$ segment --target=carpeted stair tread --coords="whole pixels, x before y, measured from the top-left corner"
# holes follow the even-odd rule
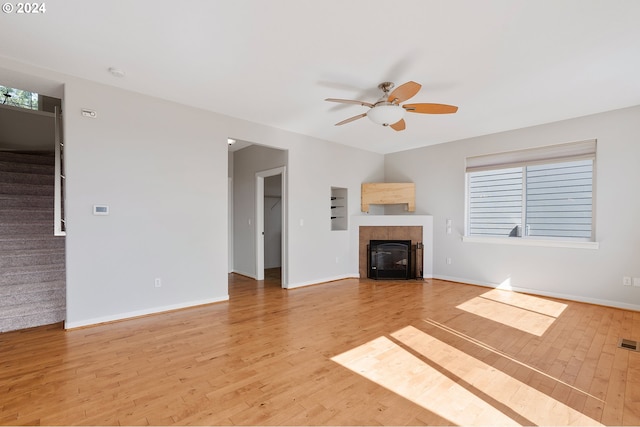
[[[21,163],[31,164],[36,165],[55,165],[55,157],[52,152],[47,154],[37,153],[28,153],[18,152],[4,151],[0,151],[0,162]]]
[[[58,295],[50,294],[52,295],[42,295],[38,297],[60,300],[59,306],[53,306],[45,302],[43,303],[38,303],[28,302],[7,307],[3,307],[0,311],[0,323],[4,320],[8,320],[12,318],[33,315],[54,310],[56,311],[65,309],[65,301],[60,299]],[[64,319],[64,317],[60,318],[56,318],[56,322]]]
[[[0,319],[4,319],[9,318],[13,316],[20,315],[26,315],[35,314],[43,311],[49,308],[47,302],[35,303],[32,302],[31,304],[23,304],[15,305],[11,307],[4,307],[0,312]],[[61,300],[59,305],[51,308],[55,309],[64,307],[64,300]]]
[[[64,265],[65,259],[65,254],[64,250],[55,249],[53,250],[48,250],[20,251],[20,253],[11,254],[6,251],[0,251],[0,268],[38,266],[59,264]]]
[[[0,268],[4,269],[18,267],[32,267],[36,266],[39,267],[43,265],[64,264],[65,257],[64,253],[53,253],[55,254],[39,255],[6,256],[0,258]]]
[[[51,281],[47,282],[32,282],[21,284],[11,285],[0,288],[0,311],[3,311],[3,307],[14,305],[27,303],[35,295],[53,297],[64,300],[65,296],[65,285],[64,281]],[[46,300],[49,298],[41,298],[40,299]]]
[[[14,236],[4,236],[0,237],[0,250],[21,250],[36,249],[65,248],[65,242],[64,237],[55,236],[51,235],[39,236],[31,236],[23,238]]]
[[[51,225],[54,217],[53,212],[49,211],[35,212],[28,209],[21,211],[4,211],[0,210],[0,223],[17,225],[21,224],[28,225]]]
[[[25,274],[31,274],[44,271],[64,271],[64,265],[57,263],[51,264],[46,264],[27,266],[8,267],[0,269],[0,278],[4,277],[24,275]]]
[[[23,306],[7,312],[0,316],[0,332],[6,332],[11,330],[31,328],[35,325],[49,325],[53,323],[59,323],[65,319],[66,311],[65,307],[62,305],[53,306],[45,303],[38,303],[28,306]],[[12,322],[9,328],[7,321]],[[23,310],[18,310],[18,308],[23,308]]]
[[[0,333],[5,332],[30,328],[40,326],[54,324],[64,321],[66,315],[66,311],[64,307],[51,310],[43,311],[39,313],[25,316],[20,316],[14,317],[5,321],[0,321]]]
[[[52,173],[47,175],[29,173],[17,172],[12,172],[4,171],[0,169],[0,183],[19,184],[47,185],[53,184],[54,177]]]
[[[0,207],[0,223],[17,223],[29,221],[42,221],[44,220],[53,221],[54,215],[54,210],[47,207],[37,208],[27,207],[19,209],[5,208]]]
[[[54,268],[50,266],[45,266],[38,269],[31,269],[34,271],[20,271],[14,268],[14,271],[4,273],[0,273],[0,287],[37,282],[60,281],[64,281],[66,276],[64,268],[57,266]]]
[[[52,164],[41,164],[19,163],[5,161],[0,159],[0,170],[6,172],[13,172],[34,174],[41,175],[48,175],[53,176],[55,172],[55,166]]]
[[[65,289],[64,288],[58,288],[38,291],[26,292],[22,293],[17,291],[9,295],[2,297],[2,305],[0,305],[0,319],[11,317],[11,312],[18,314],[29,314],[30,308],[29,304],[33,303],[34,299],[46,302],[46,301],[55,300],[60,301],[60,305],[64,305],[65,299]],[[44,303],[39,305],[42,307]],[[19,310],[14,309],[19,308]]]
[[[8,236],[13,235],[22,235],[26,234],[37,235],[45,235],[49,234],[53,235],[53,221],[46,223],[39,222],[35,223],[19,224],[0,224],[0,235]]]
[[[53,182],[51,185],[29,184],[20,184],[8,183],[0,182],[0,194],[7,194],[9,195],[14,194],[18,195],[43,196],[51,196],[52,194]]]
[[[0,243],[0,258],[5,257],[13,257],[30,256],[37,255],[37,256],[53,254],[58,254],[63,253],[64,255],[65,250],[64,246],[49,248],[20,249],[4,249]]]
[[[0,194],[0,204],[4,209],[15,208],[26,208],[30,207],[37,208],[47,208],[54,209],[54,199],[53,195],[33,195],[29,196],[14,194]]]
[[[48,281],[28,282],[3,286],[0,289],[0,297],[2,297],[0,304],[2,304],[5,297],[14,293],[18,293],[22,294],[27,293],[34,293],[59,289],[65,290],[65,280],[50,280]]]
[[[15,220],[10,222],[14,225],[18,225],[22,224],[27,225],[32,225],[36,226],[41,225],[51,226],[51,229],[53,229],[52,223],[53,221],[53,215],[49,218],[33,218],[29,217],[28,213],[26,210],[22,218],[15,218],[19,212],[17,212],[13,215],[6,215],[11,217]]]

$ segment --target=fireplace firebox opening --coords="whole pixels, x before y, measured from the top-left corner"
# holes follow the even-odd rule
[[[412,279],[416,277],[415,272],[415,250],[411,240],[370,240],[368,247],[368,277],[374,279]]]

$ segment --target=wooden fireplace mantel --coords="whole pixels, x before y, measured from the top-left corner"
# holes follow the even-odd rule
[[[361,212],[369,212],[369,204],[407,204],[407,210],[410,212],[415,212],[415,183],[363,183],[361,189]]]

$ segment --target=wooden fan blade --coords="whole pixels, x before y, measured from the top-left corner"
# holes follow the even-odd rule
[[[368,108],[373,108],[374,106],[373,104],[362,101],[354,100],[339,99],[331,98],[326,98],[325,101],[341,103],[350,104],[355,104],[370,107]]]
[[[427,103],[419,103],[415,104],[406,104],[402,106],[406,111],[414,113],[433,114],[449,114],[457,112],[458,108],[457,106],[443,104]]]
[[[404,119],[401,119],[401,120],[389,126],[393,129],[397,131],[400,131],[405,130],[406,126]]]
[[[411,81],[401,85],[391,92],[388,98],[388,101],[397,104],[403,102],[408,99],[416,95],[421,88],[421,84]]]
[[[356,120],[366,116],[368,114],[364,113],[359,115],[358,115],[344,120],[340,122],[335,124],[335,126],[339,126]]]

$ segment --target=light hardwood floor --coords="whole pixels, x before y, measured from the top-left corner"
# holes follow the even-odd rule
[[[277,277],[270,276],[262,283],[231,274],[230,301],[67,332],[58,325],[0,334],[0,423],[7,425],[169,425],[173,424],[240,425],[495,425],[640,424],[640,353],[617,348],[619,337],[640,340],[640,313],[440,281],[394,281],[344,280],[287,291],[279,288]]]

